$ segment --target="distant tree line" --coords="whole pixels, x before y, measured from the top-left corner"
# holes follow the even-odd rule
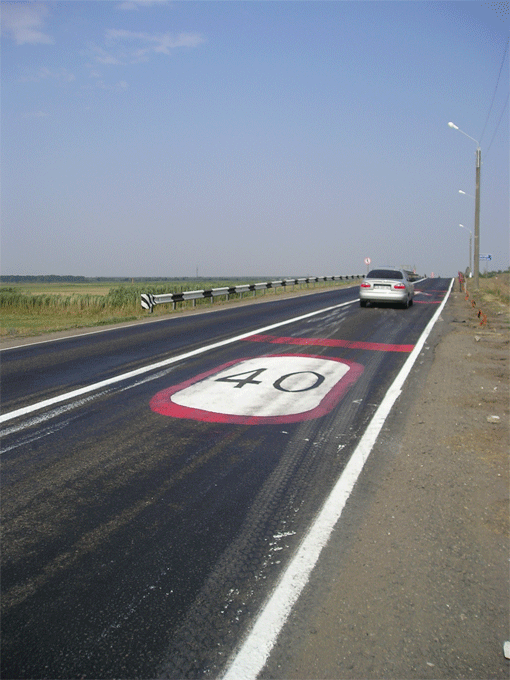
[[[17,283],[85,283],[112,282],[148,282],[179,281],[196,280],[196,277],[91,277],[64,275],[0,275],[0,284]],[[222,277],[199,277],[203,281],[215,281]],[[250,281],[254,277],[248,277]]]
[[[492,277],[496,276],[510,272],[510,268],[509,268],[505,270],[499,270],[495,271],[485,272],[484,273],[480,272],[480,277],[492,278]]]
[[[86,277],[78,276],[68,276],[46,275],[29,276],[19,275],[0,275],[0,283],[63,283],[61,282],[70,283],[82,283],[87,281]]]

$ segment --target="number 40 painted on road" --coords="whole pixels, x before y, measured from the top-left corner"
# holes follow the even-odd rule
[[[325,415],[338,403],[348,389],[359,377],[364,368],[359,364],[336,358],[298,354],[290,354],[241,359],[224,364],[183,383],[171,387],[156,394],[150,402],[151,410],[167,416],[214,422],[245,424],[273,424],[303,421]]]

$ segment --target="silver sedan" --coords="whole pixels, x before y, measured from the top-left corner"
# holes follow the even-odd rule
[[[389,267],[387,268],[375,269],[369,272],[361,284],[359,292],[360,298],[360,306],[365,308],[368,302],[375,303],[395,303],[401,305],[406,308],[413,304],[414,292],[414,285],[409,279],[405,270],[398,268]]]

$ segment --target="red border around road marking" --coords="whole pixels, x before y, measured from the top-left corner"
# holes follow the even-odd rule
[[[341,378],[322,400],[319,405],[309,411],[293,414],[278,416],[243,416],[221,413],[182,406],[175,403],[171,400],[172,395],[212,375],[219,373],[228,367],[249,360],[245,358],[228,362],[196,376],[189,380],[159,392],[150,401],[151,410],[166,416],[210,422],[249,425],[259,425],[291,423],[314,419],[327,414],[334,408],[347,391],[358,379],[363,372],[364,367],[357,363],[333,357],[326,358],[349,366],[349,370],[345,376]],[[294,356],[299,357],[325,359],[326,357],[318,355],[295,354],[297,355],[273,355],[283,357]]]
[[[256,342],[265,342],[273,344],[282,344],[306,346],[342,347],[355,349],[410,353],[413,349],[415,345],[404,345],[345,340],[337,339],[305,338],[287,337],[281,337],[270,335],[253,335],[244,339],[245,341]]]

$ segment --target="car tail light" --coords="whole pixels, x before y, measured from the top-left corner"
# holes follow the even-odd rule
[[[394,289],[405,289],[405,285],[403,284],[394,284]]]
[[[360,287],[365,288],[370,288],[370,283],[361,283]]]

